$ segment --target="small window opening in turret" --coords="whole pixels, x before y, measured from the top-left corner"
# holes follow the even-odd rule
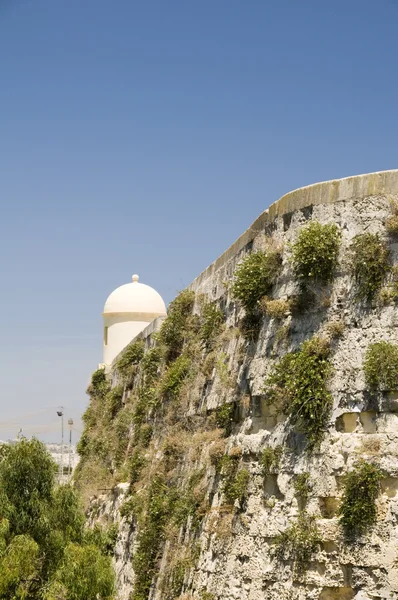
[[[105,326],[104,329],[104,345],[107,346],[108,342],[108,326]]]

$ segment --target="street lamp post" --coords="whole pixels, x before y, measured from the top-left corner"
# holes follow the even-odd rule
[[[70,479],[72,471],[71,462],[71,458],[72,438],[72,427],[74,423],[72,418],[68,419],[69,431],[69,454],[68,473],[68,479]]]
[[[59,483],[61,483],[63,476],[63,455],[64,435],[64,425],[63,418],[64,414],[63,411],[63,407],[61,407],[61,410],[57,411],[57,415],[62,418],[61,419],[61,455],[60,472]]]

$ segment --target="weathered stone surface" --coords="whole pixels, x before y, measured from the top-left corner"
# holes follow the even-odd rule
[[[398,309],[394,306],[363,308],[354,299],[353,282],[348,269],[348,248],[355,235],[366,232],[378,233],[387,240],[384,224],[390,210],[389,201],[398,194],[398,170],[318,184],[288,194],[266,212],[216,261],[193,282],[191,288],[216,300],[222,298],[226,306],[227,326],[235,328],[243,313],[229,296],[224,283],[230,281],[236,265],[250,248],[261,248],[266,231],[284,248],[283,269],[273,293],[274,298],[286,298],[296,293],[297,287],[289,260],[289,244],[295,241],[301,227],[311,219],[326,223],[338,223],[342,232],[340,267],[333,285],[323,291],[324,303],[300,316],[289,316],[281,323],[264,316],[258,341],[245,347],[244,356],[239,358],[241,339],[233,336],[225,346],[229,370],[250,397],[250,405],[235,425],[229,444],[239,446],[250,474],[249,497],[244,514],[229,520],[221,516],[215,518],[220,531],[215,534],[214,517],[220,507],[220,493],[213,494],[211,511],[204,521],[198,541],[200,546],[199,558],[185,583],[187,598],[199,599],[201,592],[208,591],[217,600],[316,600],[366,600],[398,597],[398,400],[395,393],[387,394],[377,400],[370,399],[366,389],[362,364],[369,343],[384,340],[398,344]],[[295,349],[313,334],[325,331],[325,323],[340,319],[345,325],[341,340],[334,342],[333,355],[334,374],[330,386],[334,401],[329,430],[319,450],[311,455],[300,451],[283,456],[279,469],[264,482],[257,459],[265,446],[285,445],[291,434],[288,422],[265,405],[263,394],[264,378],[281,354]],[[351,545],[344,541],[337,516],[344,475],[360,457],[377,462],[385,473],[377,506],[378,522],[359,543]],[[293,486],[294,476],[305,471],[310,473],[312,486],[307,511],[316,517],[323,541],[307,573],[295,573],[289,561],[276,560],[273,550],[275,538],[295,520],[299,509]],[[107,518],[120,523],[114,561],[120,600],[128,600],[134,581],[131,561],[135,537],[134,527],[119,517],[119,510],[127,488],[119,485],[113,495],[98,499],[95,518]],[[203,398],[203,405],[209,410],[218,406],[223,399],[218,375],[214,371]],[[276,341],[282,325],[291,327],[289,338]],[[150,596],[152,600],[161,600],[162,592],[155,586]],[[398,243],[391,245],[392,261],[398,261]],[[214,473],[208,472],[209,491],[214,484]],[[157,329],[152,326],[139,336],[145,338]],[[300,449],[299,435],[294,441]]]

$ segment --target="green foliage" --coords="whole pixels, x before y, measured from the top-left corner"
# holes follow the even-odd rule
[[[247,495],[247,487],[250,477],[250,475],[247,469],[240,469],[236,474],[234,478],[230,480],[226,480],[224,483],[223,490],[226,500],[228,504],[234,504],[237,500],[241,507]]]
[[[224,315],[215,302],[207,302],[202,306],[201,317],[201,323],[199,331],[199,337],[207,352],[210,351],[213,347],[218,335],[220,334],[224,320]]]
[[[304,342],[298,351],[289,353],[283,356],[266,379],[264,389],[269,403],[280,403],[283,412],[290,417],[292,423],[306,434],[310,449],[318,444],[321,440],[328,424],[332,403],[332,398],[327,386],[331,371],[331,366],[328,358],[329,352],[328,343],[322,338],[314,336],[311,340]]]
[[[262,469],[262,473],[264,477],[269,476],[273,472],[277,471],[279,467],[280,462],[283,452],[283,447],[279,445],[274,448],[270,447],[267,447],[263,449],[260,459],[260,464]]]
[[[215,595],[209,592],[205,591],[201,591],[199,598],[201,600],[216,600],[216,599]]]
[[[91,383],[88,391],[93,395],[100,397],[104,397],[109,389],[109,384],[107,381],[105,371],[103,368],[98,368],[92,375]]]
[[[366,383],[372,391],[381,391],[398,390],[398,345],[389,343],[390,342],[382,341],[370,345],[367,350],[363,367]]]
[[[142,470],[146,462],[144,457],[140,451],[139,448],[135,448],[131,457],[128,462],[128,466],[130,479],[130,483],[134,483],[138,481]]]
[[[370,529],[375,523],[377,519],[376,504],[376,500],[380,491],[380,482],[382,478],[382,472],[378,467],[363,460],[359,460],[354,467],[354,469],[346,475],[344,488],[341,505],[339,511],[340,519],[340,523],[343,528],[346,537],[351,538],[360,536]]]
[[[183,290],[170,304],[167,317],[162,324],[158,337],[159,342],[165,346],[167,351],[166,357],[168,361],[174,360],[180,353],[185,340],[189,334],[191,322],[192,311],[195,299],[195,295],[193,291],[189,290]]]
[[[171,502],[170,501],[170,491],[161,476],[155,476],[149,485],[147,501],[140,517],[140,526],[137,539],[137,546],[133,558],[133,568],[136,575],[134,589],[131,600],[147,600],[152,580],[157,571],[156,566],[159,550],[164,538],[164,529],[169,518]]]
[[[192,527],[197,529],[203,516],[202,506],[205,496],[205,488],[199,489],[197,488],[203,478],[204,474],[202,470],[197,470],[192,473],[188,480],[186,488],[182,490],[178,488],[175,501],[173,504],[172,519],[179,527],[185,524],[188,518],[192,517]]]
[[[159,346],[155,346],[146,352],[141,362],[142,372],[145,380],[145,384],[147,385],[153,382],[157,376],[159,368],[162,362],[164,353],[162,348]]]
[[[180,355],[169,367],[165,373],[161,383],[161,393],[173,399],[177,398],[183,383],[189,375],[191,370],[192,362],[188,356]]]
[[[150,424],[144,423],[139,429],[136,436],[135,435],[134,441],[138,444],[140,444],[143,448],[147,448],[149,444],[152,437],[153,432],[153,428]]]
[[[324,224],[314,221],[300,231],[297,241],[292,245],[292,261],[295,274],[300,282],[318,281],[322,283],[327,283],[332,279],[337,265],[341,234],[339,228],[334,224]]]
[[[218,428],[224,429],[226,438],[231,434],[234,417],[235,409],[235,403],[227,403],[218,407],[215,411],[215,421]]]
[[[109,415],[110,419],[114,418],[123,406],[123,386],[120,385],[115,387],[109,391],[106,397],[107,408]]]
[[[276,539],[276,557],[280,560],[293,560],[295,570],[301,572],[307,568],[314,554],[318,548],[322,540],[314,517],[309,515],[304,510],[299,514],[296,522],[291,525],[282,533]]]
[[[248,255],[243,260],[237,267],[234,274],[234,279],[231,290],[232,292],[232,297],[240,302],[247,312],[252,312],[257,308],[259,300],[265,295],[269,293],[279,273],[281,266],[281,256],[279,252],[272,250],[265,251],[258,251]]]
[[[102,554],[112,556],[115,546],[119,530],[117,524],[114,523],[105,528],[96,524],[93,528],[86,529],[84,533],[84,543],[87,545],[96,546],[101,550]]]
[[[387,275],[391,268],[390,261],[390,252],[388,246],[383,242],[378,234],[365,233],[355,237],[351,246],[352,260],[352,269],[358,288],[357,295],[359,299],[366,300],[372,300],[381,287]]]
[[[249,342],[257,341],[261,327],[262,322],[263,318],[259,311],[255,311],[251,312],[247,312],[241,320],[239,324],[239,327],[245,339]]]
[[[43,444],[36,439],[28,440],[23,438],[5,448],[0,459],[0,597],[6,600],[24,599],[37,600],[45,597],[49,599],[72,600],[78,597],[84,600],[94,600],[97,595],[76,595],[74,590],[81,585],[80,575],[66,583],[58,577],[63,570],[67,557],[67,550],[71,545],[85,552],[84,515],[75,490],[70,485],[56,486],[55,481],[56,466]],[[105,571],[101,566],[101,571],[91,577],[90,582],[100,595],[101,588],[95,588],[96,581],[104,581]],[[104,559],[108,567],[108,583],[112,586],[113,576],[108,558]],[[111,598],[109,594],[97,596],[102,599]],[[52,595],[46,596],[50,589]]]
[[[221,462],[222,490],[227,504],[233,505],[237,500],[241,508],[247,496],[247,487],[250,477],[248,470],[244,468],[239,468],[240,452],[239,454],[227,455],[223,455]]]
[[[54,580],[45,596],[45,600],[63,600],[64,598],[68,600],[111,600],[113,597],[114,589],[113,578],[114,580],[113,570],[109,558],[101,554],[100,550],[95,546],[91,545],[83,546],[71,543],[66,547],[64,559],[61,566],[56,572]]]
[[[293,484],[296,496],[301,500],[304,505],[307,504],[309,495],[311,490],[310,479],[310,474],[307,472],[303,472],[295,477]]]
[[[40,554],[38,545],[29,535],[17,535],[10,542],[3,558],[0,562],[0,597],[3,599],[17,600],[30,597],[35,581],[39,575],[40,571]]]
[[[128,374],[132,367],[136,367],[140,363],[143,358],[145,349],[143,340],[139,340],[128,346],[124,351],[122,355],[118,361],[116,365],[117,370],[124,376]]]

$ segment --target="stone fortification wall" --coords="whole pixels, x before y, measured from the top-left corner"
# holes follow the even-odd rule
[[[398,396],[394,389],[371,394],[362,368],[369,345],[382,341],[398,345],[398,310],[395,300],[359,302],[349,260],[354,237],[364,233],[378,234],[389,248],[391,264],[398,263],[398,240],[387,233],[385,225],[391,213],[391,202],[398,197],[398,171],[389,171],[313,185],[287,194],[265,211],[239,239],[189,286],[196,294],[194,313],[200,314],[202,295],[217,303],[225,318],[224,330],[216,346],[216,354],[212,365],[205,354],[195,357],[195,371],[182,393],[184,410],[191,423],[199,423],[204,442],[199,442],[193,425],[180,429],[182,417],[171,423],[169,413],[162,419],[146,414],[154,435],[146,452],[147,465],[155,464],[159,473],[171,432],[187,442],[165,477],[184,490],[184,472],[201,472],[203,511],[195,531],[192,525],[192,514],[173,536],[165,536],[157,557],[152,585],[148,597],[152,600],[194,599],[201,600],[316,600],[355,600],[398,598]],[[298,312],[291,310],[279,317],[262,314],[256,336],[248,340],[241,327],[245,312],[230,292],[236,266],[248,254],[272,245],[282,252],[282,265],[270,297],[287,301],[297,296],[298,286],[291,262],[291,246],[310,221],[337,225],[341,234],[338,266],[332,283],[315,287],[316,299]],[[333,401],[322,443],[309,452],[303,434],[296,431],[287,415],[268,403],[263,382],[285,355],[297,350],[315,335],[329,339],[332,374],[327,384]],[[132,565],[139,542],[140,521],[128,515],[121,517],[119,507],[144,493],[150,484],[148,479],[132,486],[121,484],[112,495],[99,497],[94,503],[96,519],[108,515],[120,525],[115,555],[120,600],[134,597],[135,574]],[[377,522],[351,541],[344,534],[338,512],[344,490],[344,478],[361,459],[381,469],[382,477],[376,501]],[[309,477],[305,513],[316,525],[319,538],[304,567],[297,568],[297,556],[275,552],[281,535],[298,522],[304,506],[296,484],[301,474]],[[231,507],[225,499],[227,474],[213,456],[223,443],[223,455],[239,461],[240,468],[249,474],[243,500]],[[221,437],[210,435],[209,419],[225,404],[235,406],[230,425]],[[170,557],[186,547],[192,559],[186,561],[177,588],[165,585],[177,566]],[[129,405],[142,382],[138,364],[134,378],[123,391],[124,405]],[[148,348],[153,346],[153,332],[161,325],[156,322],[139,335]],[[266,449],[279,452],[279,459],[265,471],[262,458]],[[112,377],[114,387],[123,382],[115,361]],[[338,336],[332,337],[330,323],[340,323]],[[128,435],[134,439],[133,421]],[[195,446],[195,459],[188,453]],[[160,381],[168,369],[159,372]]]

